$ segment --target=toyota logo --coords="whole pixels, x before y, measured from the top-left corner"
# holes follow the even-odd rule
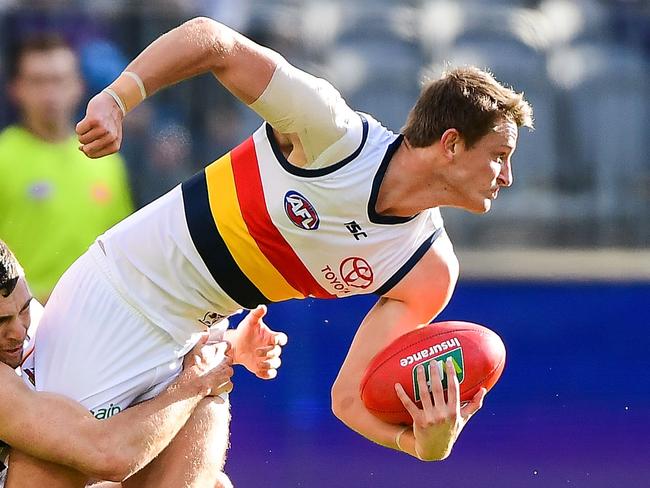
[[[347,285],[352,287],[364,289],[370,286],[373,282],[374,275],[371,267],[365,259],[358,257],[348,257],[340,263],[340,275]]]

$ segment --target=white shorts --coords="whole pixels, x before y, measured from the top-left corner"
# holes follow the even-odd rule
[[[102,252],[95,244],[69,268],[57,284],[43,314],[36,337],[33,355],[37,390],[59,393],[78,401],[90,410],[99,419],[108,418],[132,404],[151,398],[163,390],[182,370],[182,357],[191,347],[192,338],[188,338],[188,346],[181,346],[126,301],[111,283],[105,264],[97,254]]]

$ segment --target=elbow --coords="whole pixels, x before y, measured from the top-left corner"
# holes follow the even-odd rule
[[[78,469],[91,477],[99,480],[120,482],[132,475],[132,465],[130,457],[124,449],[116,449],[110,446],[98,446],[97,449],[85,462],[83,466],[79,466]]]
[[[199,16],[191,19],[186,22],[183,26],[188,32],[194,34],[200,34],[202,38],[214,34],[218,28],[221,24],[215,20],[211,18],[203,16]]]
[[[342,387],[337,383],[335,383],[331,390],[331,406],[332,412],[340,421],[349,426],[350,424],[351,413],[353,409],[355,401],[354,394]]]
[[[219,22],[209,17],[195,17],[184,24],[188,38],[197,40],[201,49],[202,57],[206,64],[205,68],[213,71],[218,69],[223,66],[228,57],[233,51],[235,44],[235,36],[233,31]]]
[[[106,481],[121,482],[128,478],[131,474],[130,464],[128,460],[119,454],[115,453],[105,453],[103,457],[94,467],[95,469],[88,473],[90,475],[94,478]]]
[[[129,460],[119,455],[115,456],[108,456],[103,465],[102,471],[95,474],[102,476],[93,476],[106,481],[121,482],[123,481],[133,474],[131,468],[131,464]]]

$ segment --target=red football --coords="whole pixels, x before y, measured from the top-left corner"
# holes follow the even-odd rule
[[[421,407],[415,372],[418,365],[424,364],[427,378],[429,380],[428,364],[434,360],[438,362],[439,371],[447,357],[452,357],[460,385],[461,402],[469,401],[483,386],[489,391],[501,376],[505,363],[505,347],[499,336],[488,328],[476,324],[459,321],[450,321],[430,324],[412,331],[398,338],[377,354],[370,363],[360,384],[361,397],[367,409],[377,417],[386,422],[394,424],[411,424],[412,419],[395,392],[394,383],[400,383],[408,394]],[[443,375],[443,387],[446,391],[446,375]]]

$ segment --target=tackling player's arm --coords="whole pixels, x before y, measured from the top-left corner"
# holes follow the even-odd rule
[[[373,416],[364,406],[360,396],[359,387],[364,373],[372,358],[382,349],[398,337],[420,325],[428,323],[446,306],[454,289],[458,274],[458,263],[448,237],[443,234],[421,260],[393,290],[379,300],[363,321],[356,334],[332,389],[332,408],[336,416],[352,429],[369,439],[383,446],[402,450],[422,460],[440,460],[448,456],[460,431],[470,416],[480,408],[484,394],[483,390],[467,405],[461,409],[458,395],[450,395],[449,402],[423,402],[423,409],[417,409],[402,391],[400,395],[403,402],[410,402],[410,411],[414,421],[412,428],[406,430],[401,426],[388,424]],[[452,381],[449,389],[458,388],[458,383]],[[439,397],[443,397],[438,379]],[[457,378],[454,372],[450,377]]]
[[[156,398],[130,408],[106,420],[97,420],[80,404],[58,395],[30,390],[10,367],[0,363],[0,381],[3,385],[3,393],[0,397],[0,438],[12,447],[37,458],[68,466],[97,479],[121,481],[147,464],[165,448],[183,426],[199,402],[208,395],[217,395],[232,388],[230,381],[232,373],[229,359],[217,364],[208,356],[196,349],[186,357],[185,367],[178,379]],[[196,354],[201,355],[201,360],[194,360]]]

